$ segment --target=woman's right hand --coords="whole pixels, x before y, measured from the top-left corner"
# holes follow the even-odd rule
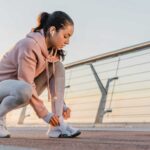
[[[59,117],[55,115],[53,115],[50,120],[50,124],[55,127],[55,126],[59,126],[60,125],[59,121]]]

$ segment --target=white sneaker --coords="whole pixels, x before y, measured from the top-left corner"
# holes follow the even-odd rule
[[[71,133],[65,129],[63,129],[65,128],[61,126],[63,125],[55,127],[50,127],[47,133],[48,137],[53,138],[58,138],[63,136],[68,137],[72,136],[71,135]]]
[[[68,130],[71,134],[71,137],[75,137],[81,134],[81,131],[80,130],[69,125],[68,124],[66,130],[67,128],[67,132]]]
[[[4,117],[0,117],[0,138],[9,138],[10,136],[10,134],[6,127],[5,120],[5,118]]]
[[[81,131],[78,129],[74,128],[70,126],[65,123],[61,123],[61,125],[56,127],[50,127],[47,133],[48,137],[53,138],[72,138],[77,136],[81,134]]]

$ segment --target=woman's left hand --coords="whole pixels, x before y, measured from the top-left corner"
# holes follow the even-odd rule
[[[69,108],[67,108],[67,109],[63,111],[63,116],[66,121],[69,117],[70,118],[71,113],[71,109]]]

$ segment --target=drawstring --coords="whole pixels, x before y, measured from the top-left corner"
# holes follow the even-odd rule
[[[53,50],[52,48],[50,55],[46,58],[46,68],[47,82],[48,97],[48,101],[52,100],[51,99],[50,88],[49,78],[50,79],[49,73],[49,69],[48,64],[49,62],[52,63],[52,69],[54,77],[55,75],[55,62],[59,61],[58,60],[56,57],[57,53],[57,50],[55,50],[55,54]],[[53,97],[54,101],[57,97],[55,96]],[[54,88],[54,92],[55,94],[55,90]],[[54,53],[54,55],[52,54]]]

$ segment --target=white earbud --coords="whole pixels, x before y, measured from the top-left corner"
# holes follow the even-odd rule
[[[52,31],[51,35],[53,38],[54,32],[54,31]]]

